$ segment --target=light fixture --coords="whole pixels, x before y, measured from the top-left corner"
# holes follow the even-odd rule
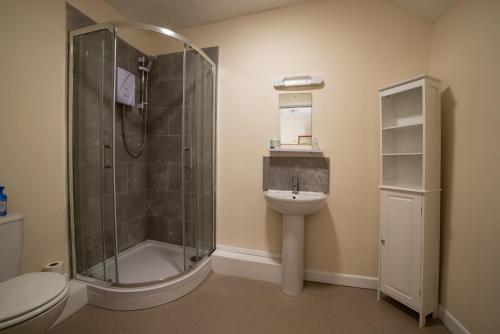
[[[300,76],[284,76],[273,79],[273,86],[276,88],[294,87],[301,86],[318,86],[322,84],[324,80],[319,76],[304,75]]]

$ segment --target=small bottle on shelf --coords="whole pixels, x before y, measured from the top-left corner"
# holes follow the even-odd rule
[[[269,148],[272,149],[279,149],[281,146],[280,140],[278,139],[271,139],[270,141]]]
[[[0,186],[0,216],[5,216],[7,213],[7,195],[3,193],[3,192],[5,188],[6,187]]]
[[[275,149],[275,141],[274,139],[270,139],[269,146],[270,149]]]

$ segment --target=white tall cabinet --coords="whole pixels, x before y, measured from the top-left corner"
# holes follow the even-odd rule
[[[435,318],[438,307],[440,218],[440,170],[441,152],[440,133],[441,125],[439,80],[425,75],[423,75],[383,88],[379,92],[380,97],[381,147],[380,221],[379,274],[378,299],[384,293],[418,312],[420,316],[420,326],[425,326],[426,316],[432,313]]]

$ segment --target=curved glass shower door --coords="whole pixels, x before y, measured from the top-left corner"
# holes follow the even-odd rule
[[[215,182],[215,65],[202,51],[191,46],[180,36],[165,29],[147,25],[117,22],[92,26],[71,32],[70,45],[71,134],[70,139],[72,230],[74,274],[81,279],[124,287],[157,284],[179,276],[195,267],[198,262],[214,250]]]

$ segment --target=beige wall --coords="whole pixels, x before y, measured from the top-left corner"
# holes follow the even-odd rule
[[[65,3],[61,0],[40,1],[36,0],[13,1],[0,1],[0,44],[2,48],[0,55],[0,130],[2,141],[0,148],[0,184],[4,184],[9,197],[9,211],[22,212],[25,216],[25,228],[22,271],[38,271],[47,262],[58,259],[65,260],[67,271],[69,254],[68,231],[66,148],[66,23]],[[124,19],[101,0],[73,0],[69,2],[98,21]]]
[[[430,57],[430,72],[443,80],[442,86],[443,156],[442,160],[443,174],[441,303],[473,333],[495,333],[500,329],[500,239],[500,99],[500,1],[462,1],[434,25]]]
[[[308,74],[321,75],[325,82],[325,88],[313,91],[313,135],[317,137],[325,155],[331,159],[331,190],[326,207],[306,220],[306,242],[305,247],[306,267],[318,270],[376,276],[378,268],[378,184],[379,180],[378,151],[378,88],[402,79],[426,72],[431,25],[423,21],[388,1],[316,1],[240,17],[217,23],[181,30],[180,33],[191,39],[199,47],[218,45],[220,49],[218,161],[217,243],[239,247],[277,252],[281,251],[281,216],[267,208],[262,193],[262,157],[268,154],[267,147],[269,139],[278,135],[278,92],[272,88],[272,79],[279,75]]]
[[[40,270],[41,266],[51,260],[60,259],[68,261],[65,140],[65,10],[63,1],[1,1],[0,6],[0,44],[2,48],[0,63],[1,78],[0,83],[1,110],[0,115],[0,132],[2,136],[0,172],[0,182],[5,184],[9,199],[9,210],[23,212],[25,216],[23,271]]]

